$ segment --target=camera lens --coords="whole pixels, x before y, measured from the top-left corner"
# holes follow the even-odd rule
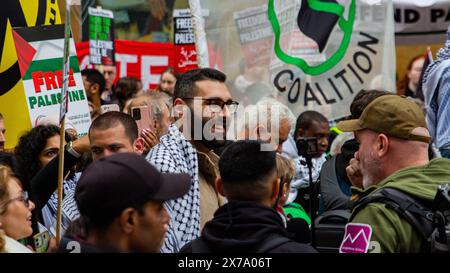
[[[141,115],[140,110],[139,108],[133,108],[132,112],[132,116],[134,120],[139,120],[141,119]]]

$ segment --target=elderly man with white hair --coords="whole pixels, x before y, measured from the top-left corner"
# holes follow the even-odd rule
[[[276,100],[271,98],[265,98],[254,105],[246,106],[244,113],[244,119],[239,120],[241,129],[238,138],[243,139],[248,139],[261,140],[269,142],[272,148],[275,148],[277,152],[281,154],[283,151],[283,143],[288,139],[292,126],[295,122],[294,116],[288,107],[282,104]]]

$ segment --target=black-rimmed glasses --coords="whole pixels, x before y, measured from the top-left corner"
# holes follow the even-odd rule
[[[210,112],[214,113],[218,113],[222,111],[226,105],[230,113],[235,113],[237,110],[239,103],[235,101],[230,101],[224,102],[223,100],[219,99],[211,98],[213,99],[207,99],[199,97],[189,97],[187,98],[183,98],[183,100],[190,99],[197,100],[201,100],[206,102],[206,105],[210,111]]]

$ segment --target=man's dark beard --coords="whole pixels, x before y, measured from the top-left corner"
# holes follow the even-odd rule
[[[215,150],[220,148],[224,146],[227,142],[224,138],[224,140],[214,140],[216,139],[210,140],[204,140],[203,138],[202,142],[207,148],[211,150]]]
[[[221,140],[211,139],[213,140],[206,140],[204,136],[203,135],[203,130],[205,125],[211,118],[202,117],[201,123],[202,125],[202,139],[200,140],[202,144],[206,147],[211,150],[214,150],[222,148],[226,143],[227,145],[226,134],[226,127],[227,121],[226,123],[226,118],[224,118],[222,124],[224,131],[223,139]],[[192,114],[190,120],[190,124],[191,139],[194,140],[198,140],[196,139],[195,138],[195,129],[194,125],[197,123],[195,123],[196,115]],[[193,114],[194,112],[192,108],[193,107],[188,107]]]
[[[222,124],[224,132],[223,139],[221,140],[211,139],[213,140],[206,140],[203,136],[203,130],[202,133],[202,142],[208,149],[213,150],[223,147],[227,142],[226,137],[227,128],[226,127],[226,120],[225,117]],[[212,119],[207,119],[203,118],[202,123],[202,128],[204,128],[205,124]]]

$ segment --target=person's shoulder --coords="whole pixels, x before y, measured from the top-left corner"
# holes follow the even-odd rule
[[[5,253],[33,253],[33,251],[28,248],[17,241],[7,236],[5,236],[4,239],[5,243],[3,251]]]
[[[146,156],[147,161],[153,163],[153,161],[158,161],[158,158],[163,158],[166,160],[172,157],[174,153],[173,148],[171,148],[163,142],[163,139],[161,139],[161,142],[151,148]]]
[[[396,226],[400,221],[400,217],[394,210],[387,208],[385,204],[381,202],[376,201],[368,203],[361,208],[355,212],[353,211],[351,219],[351,223],[360,223],[372,225],[378,225],[388,227]]]
[[[57,252],[60,253],[97,253],[101,252],[98,248],[92,245],[90,245],[86,243],[81,240],[63,236],[61,239]]]
[[[291,240],[273,249],[270,253],[319,253],[316,249],[311,246],[306,244],[300,243]]]
[[[193,253],[192,244],[192,242],[190,242],[186,244],[180,249],[179,253]]]

